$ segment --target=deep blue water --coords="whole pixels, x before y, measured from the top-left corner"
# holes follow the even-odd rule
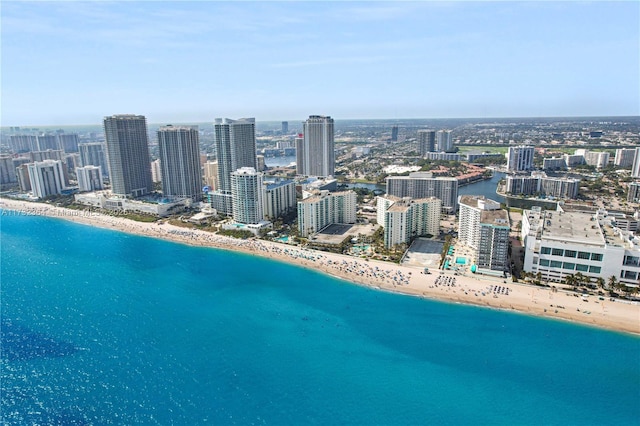
[[[394,424],[600,424],[637,425],[640,415],[640,337],[487,309],[435,302],[369,290],[296,267],[241,254],[191,247],[39,217],[1,216],[1,292],[2,323],[1,424],[205,424]]]

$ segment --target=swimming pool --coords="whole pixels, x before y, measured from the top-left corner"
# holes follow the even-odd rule
[[[461,265],[465,265],[467,263],[467,259],[464,257],[457,257],[455,261],[456,264]]]

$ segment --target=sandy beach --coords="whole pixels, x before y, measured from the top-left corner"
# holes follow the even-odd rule
[[[435,271],[431,274],[424,274],[422,268],[406,266],[307,249],[289,245],[260,240],[241,240],[223,236],[204,231],[184,228],[165,223],[143,223],[112,215],[62,208],[43,203],[37,203],[0,198],[0,207],[8,214],[37,215],[58,218],[93,226],[199,246],[239,251],[318,270],[353,283],[377,289],[454,303],[469,304],[574,322],[602,328],[636,334],[640,334],[640,304],[621,300],[601,299],[593,296],[583,298],[571,292],[550,289],[481,276],[456,276],[449,272]]]

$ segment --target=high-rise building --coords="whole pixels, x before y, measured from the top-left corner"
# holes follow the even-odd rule
[[[8,155],[0,155],[0,185],[8,185],[17,183],[16,169],[15,168],[12,157]]]
[[[58,135],[59,142],[60,144],[60,148],[66,153],[73,153],[78,152],[79,138],[77,133],[63,133]]]
[[[410,243],[413,238],[421,236],[432,235],[438,235],[440,227],[441,200],[434,197],[423,199],[411,199],[409,198],[401,199],[397,197],[387,195],[378,197],[377,203],[378,211],[378,216],[383,218],[382,222],[378,222],[384,227],[384,239],[385,247],[390,248],[396,245],[406,243]]]
[[[157,159],[151,162],[151,169],[152,181],[154,184],[156,183],[160,183],[163,181],[162,180],[161,160]]]
[[[479,243],[476,255],[476,264],[478,269],[487,269],[497,271],[509,272],[508,252],[509,244],[509,236],[510,228],[507,210],[486,210],[481,213],[479,228]]]
[[[483,211],[498,210],[501,204],[494,200],[488,199],[483,196],[461,195],[459,202],[459,226],[458,237],[460,242],[474,249],[478,249],[480,236],[480,225],[481,215]]]
[[[235,222],[246,224],[257,224],[264,221],[264,199],[263,174],[250,167],[242,167],[231,173],[231,189],[233,218]]]
[[[24,163],[16,167],[16,175],[19,185],[20,191],[25,192],[32,190],[28,167],[30,163]]]
[[[417,136],[418,134],[418,148],[420,156],[424,156],[429,152],[436,152],[436,132],[433,130],[419,130]]]
[[[507,155],[507,170],[511,172],[529,171],[533,169],[534,147],[521,145],[516,147],[509,147]]]
[[[391,131],[391,140],[392,142],[396,142],[398,139],[398,127],[397,125],[393,125]]]
[[[297,202],[298,224],[298,229],[301,237],[307,237],[329,225],[334,224],[356,223],[357,196],[355,192],[350,190],[341,192],[318,191],[316,194]]]
[[[163,126],[157,132],[161,171],[162,189],[165,196],[184,198],[189,198],[195,201],[200,201],[202,193],[202,177],[200,165],[199,142],[199,134],[197,129],[192,127],[185,127]]]
[[[76,168],[75,172],[77,177],[79,191],[83,192],[90,191],[94,191],[103,189],[103,179],[101,169],[99,166],[87,165],[89,166],[80,167]]]
[[[433,177],[433,174],[429,172],[414,172],[406,176],[391,176],[386,178],[386,193],[401,198],[408,197],[416,199],[435,197],[442,201],[442,208],[445,213],[453,213],[457,210],[458,188],[458,182],[456,178],[450,177]]]
[[[27,164],[27,168],[30,182],[34,196],[38,198],[44,198],[49,196],[61,194],[65,187],[64,168],[61,160],[45,160],[44,161],[31,163]]]
[[[594,166],[598,169],[609,166],[608,165],[610,155],[609,152],[589,151],[584,152],[585,163],[588,165]]]
[[[635,150],[634,159],[632,167],[632,172],[631,176],[635,178],[640,178],[640,147],[636,147]]]
[[[204,165],[204,175],[205,185],[208,186],[210,191],[215,191],[219,189],[218,163],[218,161],[207,161]]]
[[[43,134],[37,136],[37,145],[39,151],[54,150],[59,150],[60,148],[59,140],[57,134]]]
[[[255,118],[244,118],[237,120],[216,118],[214,124],[214,137],[217,153],[219,180],[219,190],[225,193],[230,193],[231,189],[231,173],[240,168],[247,167],[257,169],[256,150],[255,127]]]
[[[436,139],[438,151],[446,152],[447,153],[454,152],[453,139],[452,141],[451,130],[439,130],[436,134]]]
[[[639,203],[640,201],[640,182],[631,182],[628,186],[627,201],[633,203]]]
[[[37,162],[47,160],[63,160],[63,150],[46,150],[44,151],[33,151],[29,153],[29,155],[31,162]]]
[[[9,143],[11,148],[13,152],[17,153],[21,153],[38,150],[37,139],[36,135],[11,135]]]
[[[309,176],[333,176],[335,167],[334,134],[334,120],[328,116],[311,115],[303,124],[303,133],[302,140],[296,140],[297,144],[297,150],[296,154],[297,158],[296,169],[298,175]]]
[[[94,142],[90,143],[83,143],[78,145],[80,156],[82,166],[94,165],[100,167],[103,176],[108,176],[109,174],[108,166],[105,153],[105,144],[98,142]]]
[[[633,165],[635,154],[635,149],[623,148],[621,149],[616,149],[614,163],[616,166],[623,167],[632,167]]]
[[[274,182],[266,182],[265,203],[265,214],[268,219],[272,221],[289,213],[296,209],[296,186],[294,181],[290,180],[281,180],[279,179]]]
[[[288,122],[286,121],[282,121],[281,126],[282,126],[281,129],[282,134],[287,134],[289,131],[288,126]]]
[[[106,142],[107,160],[109,168],[109,173],[113,194],[133,198],[151,193],[153,189],[151,174],[146,117],[140,115],[127,114],[104,117],[104,126]]]

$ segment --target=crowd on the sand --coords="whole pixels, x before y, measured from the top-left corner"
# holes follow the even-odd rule
[[[369,282],[376,282],[380,284],[389,284],[397,286],[410,284],[411,272],[404,273],[400,270],[386,269],[356,260],[333,260],[326,255],[312,250],[286,247],[281,247],[273,243],[251,239],[243,240],[188,230],[180,230],[170,229],[166,233],[197,243],[219,246],[232,246],[252,252],[260,253],[270,257],[277,256],[291,259],[304,265],[310,262],[321,269],[329,272],[333,271],[338,275],[346,275],[358,277]]]

